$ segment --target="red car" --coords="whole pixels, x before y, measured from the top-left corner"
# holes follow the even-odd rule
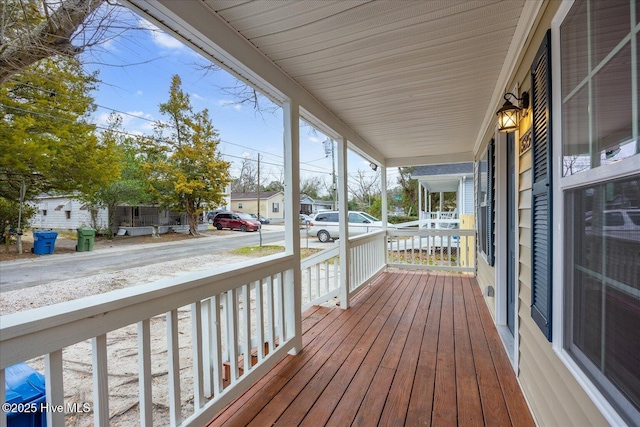
[[[226,228],[233,230],[238,229],[242,231],[256,231],[260,229],[261,225],[259,221],[252,218],[250,214],[226,211],[218,213],[213,219],[214,226],[219,230]]]

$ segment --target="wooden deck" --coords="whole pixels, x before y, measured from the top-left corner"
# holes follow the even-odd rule
[[[303,313],[304,348],[298,355],[287,357],[250,389],[211,421],[210,426],[294,426],[345,425],[374,426],[460,425],[529,426],[535,425],[475,279],[462,275],[393,271],[384,274],[360,295],[349,310],[314,307]]]

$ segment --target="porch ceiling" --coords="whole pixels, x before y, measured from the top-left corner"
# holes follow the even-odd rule
[[[326,124],[338,132],[336,122],[350,130],[349,140],[358,148],[390,166],[470,160],[473,152],[500,102],[511,66],[524,40],[540,1],[511,0],[375,1],[245,1],[227,0],[169,1],[128,0],[187,41],[216,57],[225,67],[249,79],[257,75],[267,82],[260,87],[268,88],[270,84],[282,90],[275,81],[270,79],[259,64],[234,53],[232,61],[219,55],[221,42],[197,27],[194,21],[209,22],[209,27],[227,23],[234,35],[283,73],[323,108],[329,110],[327,116],[335,122]],[[191,33],[191,25],[199,31]]]

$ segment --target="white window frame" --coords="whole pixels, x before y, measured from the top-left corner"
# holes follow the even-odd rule
[[[564,218],[564,202],[565,191],[607,180],[627,177],[638,173],[638,164],[640,160],[640,153],[612,164],[604,165],[562,178],[563,163],[562,152],[562,110],[560,36],[560,27],[576,0],[564,0],[552,21],[552,80],[555,84],[552,94],[553,152],[553,182],[559,183],[553,187],[553,218]],[[557,264],[553,271],[552,334],[553,338],[552,347],[559,358],[610,424],[624,426],[626,422],[594,383],[564,348],[564,332],[565,318],[564,314],[565,272],[564,226],[563,221],[555,221],[555,228],[553,234],[553,254],[562,254],[563,260]]]

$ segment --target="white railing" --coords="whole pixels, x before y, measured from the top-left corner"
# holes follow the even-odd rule
[[[418,229],[401,229],[388,231],[389,240],[388,247],[388,267],[400,268],[441,270],[463,272],[475,272],[474,253],[475,230],[461,229],[437,229],[422,228]]]
[[[89,339],[92,348],[91,371],[93,386],[93,425],[108,426],[110,421],[109,399],[120,391],[117,384],[109,384],[108,365],[120,361],[109,348],[107,335],[124,327],[133,338],[131,347],[138,360],[137,367],[140,425],[152,425],[154,401],[151,390],[159,385],[151,375],[159,356],[151,350],[156,326],[160,325],[160,339],[163,343],[162,362],[167,368],[166,394],[168,398],[169,416],[168,423],[172,425],[203,425],[222,408],[247,389],[293,348],[294,341],[293,256],[280,254],[214,271],[199,272],[19,313],[3,316],[0,328],[0,380],[4,380],[5,369],[12,365],[44,356],[47,404],[55,406],[66,404],[63,378],[63,350]],[[47,412],[48,426],[65,425],[65,412]],[[185,402],[192,402],[193,409],[185,414]],[[192,388],[183,392],[181,384],[192,384]],[[6,401],[3,386],[0,392],[0,400]],[[0,419],[0,425],[6,425],[4,414]],[[92,422],[88,419],[81,424]]]
[[[301,263],[302,283],[302,311],[314,305],[321,304],[339,295],[340,285],[339,247],[336,246],[303,259]]]
[[[355,294],[386,268],[385,249],[387,239],[385,231],[377,231],[352,238],[349,240],[350,262],[350,281],[349,292],[350,296]]]

